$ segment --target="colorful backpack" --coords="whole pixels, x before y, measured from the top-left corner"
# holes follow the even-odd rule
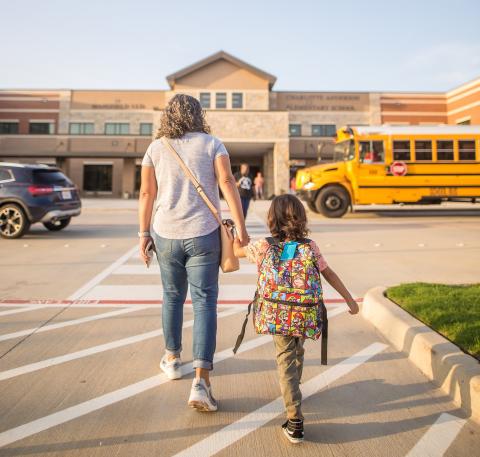
[[[260,266],[255,297],[248,307],[248,312],[233,352],[236,353],[243,339],[246,326],[252,305],[253,305],[253,322],[256,333],[306,338],[317,340],[322,334],[321,364],[326,365],[327,357],[328,322],[326,308],[323,301],[320,271],[319,271],[311,244],[311,240],[303,239],[296,242],[293,255],[289,256],[282,256],[288,242],[281,242],[270,237],[266,239],[269,245]]]

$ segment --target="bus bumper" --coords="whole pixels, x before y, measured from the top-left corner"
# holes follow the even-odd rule
[[[316,195],[318,189],[316,190],[298,190],[296,191],[296,195],[302,200],[308,202],[314,203]]]

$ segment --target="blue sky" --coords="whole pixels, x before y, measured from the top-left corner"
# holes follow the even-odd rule
[[[83,0],[74,2],[70,0],[16,1],[0,0],[1,21],[0,88],[66,88],[163,89],[167,87],[165,76],[222,49],[260,68],[277,76],[276,90],[329,90],[402,91],[447,90],[480,75],[480,0],[356,1],[292,1],[276,0],[209,1]]]

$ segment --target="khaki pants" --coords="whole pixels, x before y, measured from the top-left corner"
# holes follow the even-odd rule
[[[304,339],[297,337],[273,336],[275,346],[280,385],[288,419],[304,419],[301,410],[301,405],[302,395],[300,389],[300,382],[303,368],[304,352]]]

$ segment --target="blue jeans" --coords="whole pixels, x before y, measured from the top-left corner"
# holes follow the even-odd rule
[[[167,354],[180,355],[182,348],[183,307],[186,297],[189,284],[194,316],[193,335],[193,368],[213,369],[213,358],[216,346],[217,315],[218,281],[220,257],[220,233],[217,229],[207,235],[183,240],[163,238],[155,234],[154,239],[159,262],[163,288],[162,324]]]
[[[246,218],[250,202],[251,198],[252,197],[241,197],[241,202],[244,218]]]

